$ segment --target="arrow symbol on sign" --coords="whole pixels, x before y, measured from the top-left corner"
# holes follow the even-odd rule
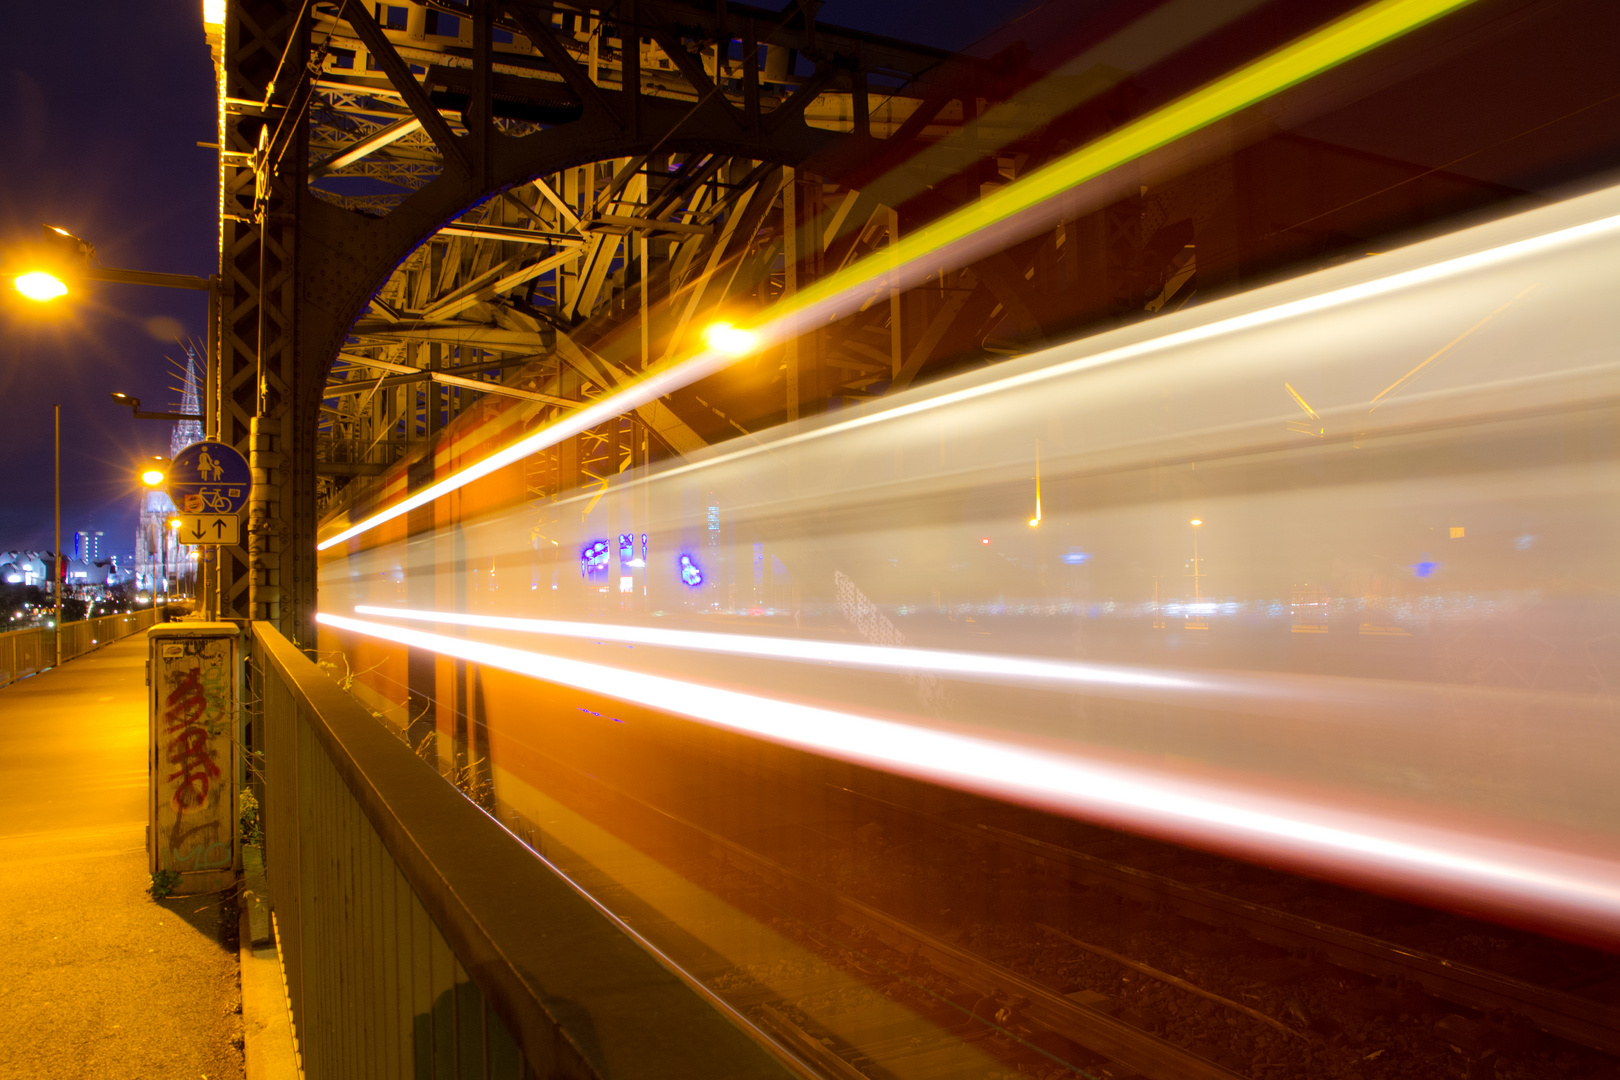
[[[214,525],[216,536],[218,538],[223,536],[226,528],[226,522],[222,519],[216,518]]]
[[[204,535],[201,521],[199,520],[194,526],[193,530],[194,538],[200,540],[202,539]]]

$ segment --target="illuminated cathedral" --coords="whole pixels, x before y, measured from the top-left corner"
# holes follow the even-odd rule
[[[196,570],[192,558],[194,547],[179,542],[177,531],[168,524],[178,511],[165,490],[147,489],[143,495],[136,541],[136,588],[155,597],[173,594],[181,580],[190,580]],[[187,345],[185,363],[181,376],[179,413],[200,415],[198,360],[194,349]],[[182,449],[205,438],[200,420],[181,420],[175,422],[171,436],[169,457],[171,461]]]

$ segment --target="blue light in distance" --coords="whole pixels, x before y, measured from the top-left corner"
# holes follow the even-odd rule
[[[622,560],[627,563],[634,558],[634,534],[630,533],[619,534],[619,553]]]
[[[1440,565],[1436,562],[1426,560],[1413,564],[1409,567],[1418,578],[1427,578],[1431,576]]]
[[[680,558],[680,569],[682,581],[690,587],[700,586],[703,582],[703,576],[701,570],[691,556],[682,554]]]
[[[1071,549],[1062,555],[1062,560],[1065,564],[1072,565],[1080,565],[1089,561],[1091,557],[1090,553],[1076,549]]]
[[[592,542],[585,547],[581,554],[581,560],[582,572],[588,575],[592,572],[606,569],[610,559],[609,546],[607,539],[600,539]]]

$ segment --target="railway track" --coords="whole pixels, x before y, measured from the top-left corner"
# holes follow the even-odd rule
[[[1261,945],[1317,958],[1339,969],[1386,982],[1399,981],[1436,999],[1493,1017],[1499,1026],[1503,1016],[1517,1018],[1546,1034],[1609,1055],[1620,1056],[1620,1007],[1309,917],[1285,911],[1114,860],[982,822],[964,823],[922,814],[912,808],[846,788],[851,797],[912,817],[919,827],[970,841],[994,843],[1005,855],[1045,868],[1077,886],[1105,889],[1126,900],[1205,926],[1240,934]]]
[[[936,791],[927,811],[829,782],[825,773],[715,772],[692,759],[675,770],[707,779],[681,794],[616,783],[611,777],[553,758],[546,789],[688,881],[819,956],[815,973],[753,981],[745,970],[718,994],[813,1069],[840,1080],[977,1080],[1009,1074],[997,1061],[1038,1077],[1250,1078],[1353,1076],[1369,1080],[1454,1073],[1497,1080],[1576,1080],[1615,1072],[1620,1013],[1602,1002],[1230,894],[1096,853],[1118,847],[1137,862],[1178,860],[1146,842],[1060,821],[1049,833],[1096,840],[1090,851],[1037,837],[1015,809]],[[975,876],[978,900],[953,910],[939,876]],[[836,1018],[825,1007],[834,984],[862,991]],[[1555,1036],[1553,1045],[1526,1044],[1527,1030]],[[713,954],[699,965],[712,974],[726,966]],[[1198,854],[1188,853],[1185,869],[1196,875]],[[899,842],[876,841],[886,827]],[[1187,926],[1207,940],[1189,943]]]
[[[1060,1065],[1081,1068],[1104,1061],[1114,1066],[1113,1076],[1142,1076],[1152,1080],[1242,1080],[1243,1074],[1113,1016],[1101,1006],[1105,996],[1095,992],[1062,992],[906,921],[813,880],[735,842],[706,833],[714,857],[773,886],[796,918],[819,924],[844,951],[864,950],[859,942],[825,928],[829,922],[875,939],[907,961],[883,973],[901,981],[921,963],[978,996],[973,1007],[964,1010],[960,1001],[950,1003],[963,1013],[957,1026],[965,1037],[995,1036],[1010,1040]],[[845,1060],[845,1065],[863,1075],[869,1075]]]

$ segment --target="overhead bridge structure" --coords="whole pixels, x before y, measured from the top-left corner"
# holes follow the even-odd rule
[[[222,549],[203,584],[222,617],[252,623],[245,737],[265,811],[268,888],[306,1075],[929,1077],[1069,1074],[1226,1079],[1315,1064],[1343,1046],[1232,993],[1198,992],[1267,1029],[1214,1048],[1017,957],[1032,932],[1184,989],[1185,978],[1084,939],[1082,921],[1127,897],[1272,950],[1322,948],[1337,963],[1605,1055],[1620,1052],[1620,1010],[1600,995],[1547,987],[1265,907],[1110,860],[1126,833],[1356,885],[1588,942],[1620,940],[1620,867],[1612,861],[1615,574],[1607,549],[1617,458],[1612,305],[1602,299],[1620,230],[1620,196],[1594,179],[1620,150],[1590,133],[1620,95],[1611,75],[1555,80],[1514,43],[1595,41],[1617,16],[1598,0],[1166,0],[1058,15],[1050,4],[956,53],[828,23],[811,0],[773,10],[720,0],[209,0],[204,13],[219,84],[220,281],[204,410],[208,432],[250,456],[254,489],[242,547]],[[1452,100],[1494,101],[1491,124],[1459,122]]]
[[[994,92],[992,71],[941,52],[815,23],[812,7],[775,12],[735,5],[712,9],[645,0],[610,10],[542,4],[231,3],[214,31],[222,91],[222,334],[215,397],[219,436],[253,453],[265,480],[247,545],[225,561],[220,586],[226,610],[307,629],[313,603],[312,522],[348,477],[374,474],[431,442],[450,420],[485,392],[523,398],[544,415],[574,407],[691,343],[717,311],[747,308],[794,285],[794,268],[843,264],[886,242],[898,227],[892,206],[824,180],[891,148],[960,131],[964,105]],[[892,378],[905,361],[902,328],[886,307],[776,382],[781,412]],[[716,421],[655,403],[641,410],[624,453],[687,452],[716,437]],[[578,468],[599,477],[621,465],[587,449]]]

